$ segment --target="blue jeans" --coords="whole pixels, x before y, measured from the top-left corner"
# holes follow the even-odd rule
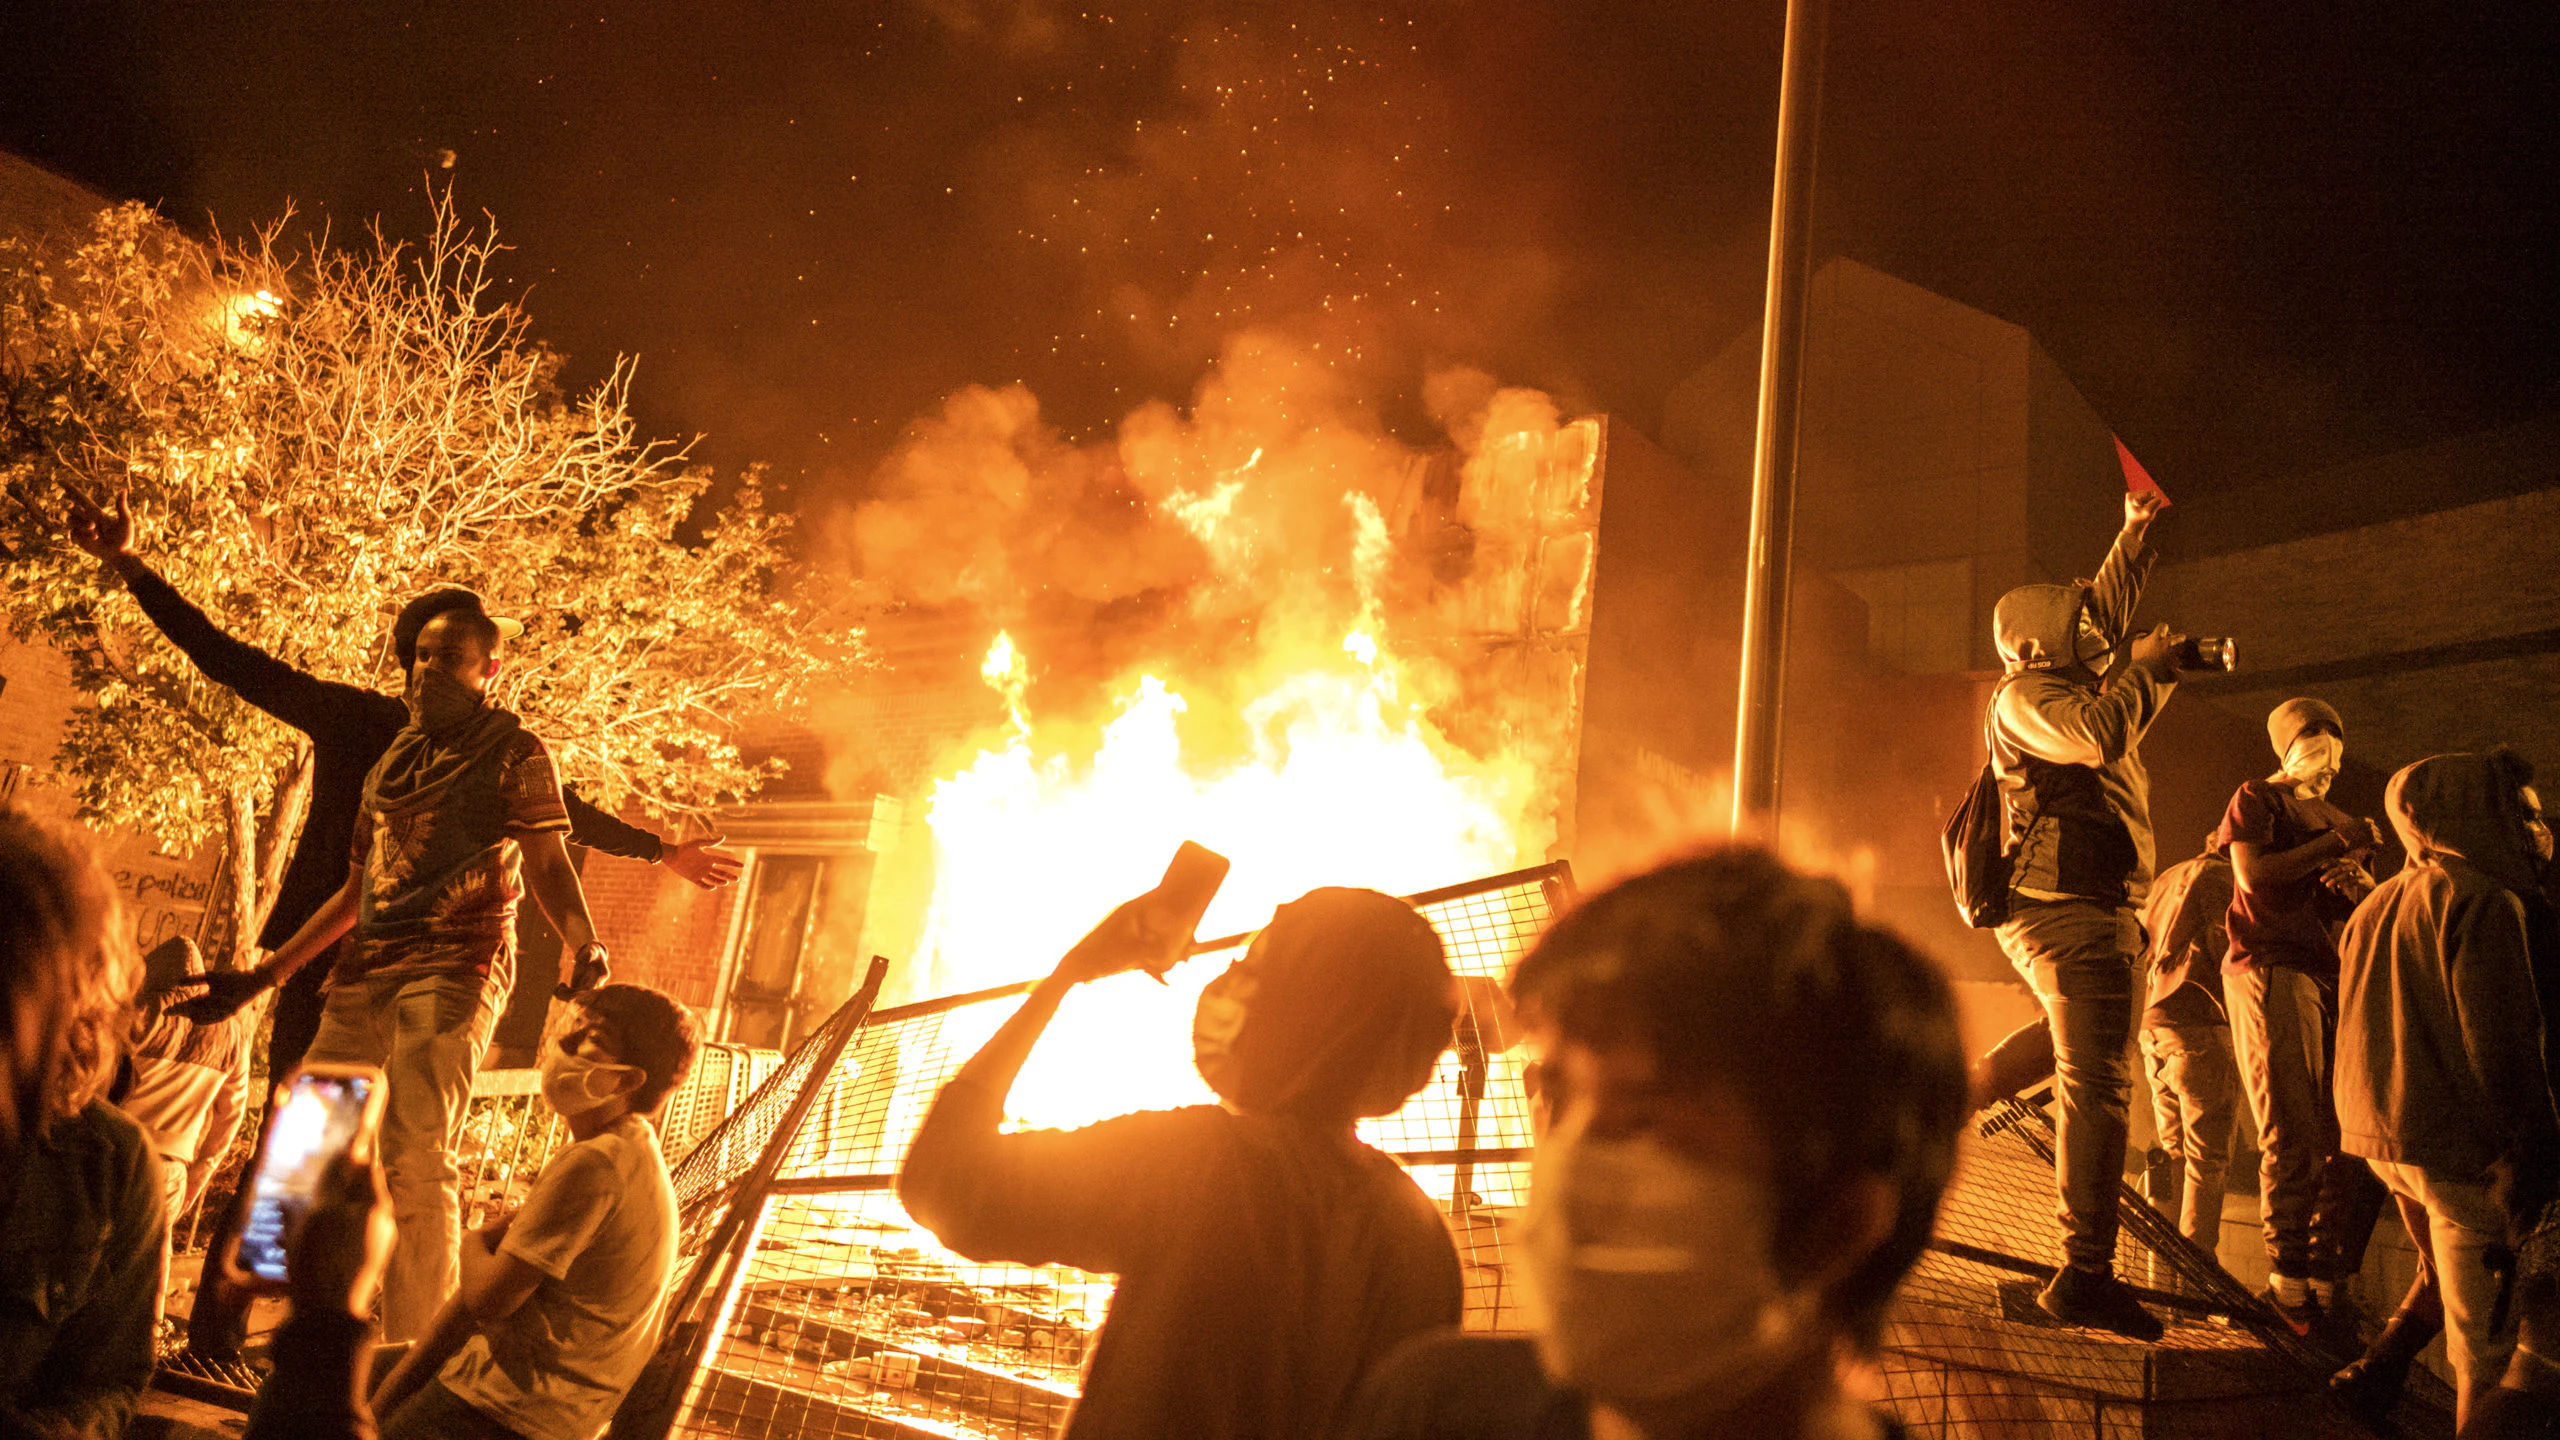
[[[2084,1270],[2112,1274],[2127,1136],[2130,1077],[2126,1057],[2136,1008],[2135,979],[2142,948],[2141,927],[2133,910],[2083,900],[2033,901],[2021,897],[1995,934],[2007,956],[2043,1007],[2054,1044],[2057,1106],[2057,1188],[2065,1264]]]

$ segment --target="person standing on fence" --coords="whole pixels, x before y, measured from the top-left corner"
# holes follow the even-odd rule
[[[1456,990],[1438,934],[1410,905],[1374,891],[1328,887],[1281,906],[1241,959],[1203,990],[1194,1027],[1195,1060],[1224,1105],[1122,1115],[1079,1130],[1002,1132],[1003,1105],[1022,1065],[1068,989],[1129,968],[1147,912],[1125,904],[1073,949],[938,1096],[898,1175],[898,1194],[911,1215],[955,1251],[975,1259],[1066,1265],[1120,1277],[1066,1436],[1071,1440],[1182,1436],[1189,1440],[1291,1440],[1332,1435],[1364,1371],[1405,1337],[1460,1321],[1463,1288],[1457,1256],[1439,1209],[1395,1162],[1357,1139],[1356,1121],[1396,1111],[1427,1084],[1452,1038]]]
[[[601,1430],[649,1357],[675,1258],[678,1213],[669,1174],[650,1120],[693,1063],[698,1040],[693,1020],[673,998],[647,987],[619,983],[589,992],[575,1007],[560,1038],[541,1053],[542,1095],[568,1125],[573,1142],[547,1163],[522,1205],[465,1238],[461,1287],[371,1398],[384,1440],[589,1440]]]
[[[160,1171],[142,1128],[102,1099],[139,972],[114,886],[87,835],[0,804],[0,1015],[8,1026],[0,1051],[0,1435],[110,1440],[125,1433],[152,1372],[164,1226]]]
[[[312,780],[306,818],[257,941],[261,949],[279,949],[342,885],[366,775],[410,719],[403,700],[364,687],[322,680],[228,634],[159,575],[135,550],[134,522],[123,499],[110,512],[66,484],[69,513],[63,530],[71,541],[120,577],[148,619],[209,678],[310,739]],[[736,856],[716,848],[719,836],[676,844],[597,809],[564,785],[571,842],[617,856],[658,863],[704,889],[729,884],[740,872]],[[319,1025],[328,965],[301,968],[276,996],[267,1058],[269,1075],[281,1077],[298,1064]],[[427,622],[447,608],[481,606],[478,595],[458,587],[439,587],[410,600],[393,621],[392,647],[403,678],[413,672],[417,637]]]
[[[2227,920],[2230,942],[2224,983],[2237,1065],[2260,1137],[2262,1217],[2271,1272],[2267,1297],[2290,1326],[2303,1335],[2326,1320],[2336,1285],[2350,1274],[2381,1206],[2382,1190],[2363,1164],[2341,1152],[2331,1085],[2339,961],[2334,930],[2374,886],[2365,864],[2381,845],[2379,829],[2325,799],[2344,759],[2343,722],[2334,708],[2317,699],[2295,698],[2276,707],[2267,720],[2270,742],[2281,764],[2274,776],[2244,783],[2233,796],[2213,843],[2231,857],[2236,885]]]
[[[1850,1395],[1843,1371],[1878,1346],[1892,1295],[1931,1237],[1966,1112],[1966,1081],[1950,985],[1930,962],[1892,934],[1861,923],[1838,884],[1796,874],[1760,851],[1730,850],[1670,865],[1595,895],[1561,917],[1517,968],[1511,982],[1541,1082],[1527,1195],[1507,1251],[1530,1339],[1435,1334],[1407,1343],[1367,1383],[1342,1440],[1580,1440],[1593,1436],[1751,1436],[1777,1440],[1871,1440],[1900,1428]]]
[[[2386,793],[2386,807],[2409,861],[2358,906],[2340,936],[2335,1099],[2344,1150],[2365,1160],[2393,1193],[2421,1206],[2463,1423],[2509,1370],[2520,1311],[2532,1311],[2536,1292],[2517,1276],[2520,1244],[2536,1263],[2523,1268],[2548,1284],[2560,1271],[2533,1232],[2560,1176],[2560,1120],[2546,1059],[2545,985],[2560,978],[2560,946],[2538,888],[2546,838],[2528,764],[2504,751],[2431,756],[2396,773]],[[2547,1387],[2555,1354],[2519,1356]]]
[[[2009,591],[1995,606],[1995,639],[2006,672],[1994,692],[1986,727],[2009,826],[2010,909],[1995,935],[2045,1011],[2056,1061],[2057,1171],[2064,1263],[2038,1297],[2041,1308],[2064,1322],[2156,1341],[2164,1330],[2113,1272],[2130,1084],[2124,1055],[2133,1033],[2135,972],[2144,949],[2136,909],[2148,894],[2154,863],[2147,776],[2138,746],[2175,689],[2175,661],[2165,625],[2126,644],[2142,584],[2154,557],[2145,537],[2161,502],[2153,491],[2126,497],[2124,524],[2094,582],[2069,586],[2033,585]],[[2120,647],[2127,663],[2102,681]]]
[[[202,976],[207,994],[175,1008],[198,1022],[221,1019],[353,934],[326,981],[326,1007],[307,1059],[382,1066],[389,1086],[380,1149],[401,1236],[382,1289],[386,1340],[419,1338],[456,1282],[460,1231],[459,1173],[450,1156],[479,1063],[514,984],[516,911],[528,887],[564,941],[562,986],[587,988],[606,979],[607,963],[562,839],[569,824],[547,748],[510,713],[488,702],[484,691],[501,664],[498,626],[474,605],[440,612],[421,629],[408,691],[410,720],[367,777],[349,872],[343,886],[267,961],[251,970]]]
[[[2207,852],[2161,873],[2142,912],[2148,948],[2149,987],[2139,1033],[2161,1146],[2167,1154],[2169,1185],[2149,1197],[2176,1222],[2181,1234],[2210,1257],[2217,1253],[2228,1163],[2238,1112],[2238,1078],[2222,993],[2221,967],[2228,941],[2225,919],[2234,889],[2230,860],[2212,850],[2209,836]]]

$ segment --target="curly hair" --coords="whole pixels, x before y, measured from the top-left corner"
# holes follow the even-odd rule
[[[110,1080],[141,965],[125,931],[120,899],[86,832],[40,820],[20,807],[0,807],[0,996],[4,996],[10,1028],[6,1041],[11,1103],[0,1107],[0,1135],[11,1147],[53,1122],[80,1111]]]
[[[1812,1224],[1842,1183],[1857,1174],[1882,1178],[1897,1192],[1896,1222],[1873,1254],[1829,1289],[1828,1305],[1850,1335],[1872,1347],[1895,1287],[1925,1248],[1956,1160],[1956,1140],[1966,1112],[1966,1076],[1951,987],[1934,964],[1893,933],[1862,922],[1839,884],[1797,873],[1763,851],[1736,847],[1673,863],[1596,894],[1563,916],[1518,964],[1510,986],[1524,1009],[1537,1009],[1570,1038],[1646,1047],[1671,1085],[1728,1085],[1749,1105],[1774,1145],[1779,1255],[1799,1252]]]

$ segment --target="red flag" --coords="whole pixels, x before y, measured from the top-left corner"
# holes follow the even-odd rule
[[[2115,445],[2128,490],[2134,492],[2147,491],[2158,496],[2164,506],[2173,503],[2131,453],[2120,438],[2115,438]]]

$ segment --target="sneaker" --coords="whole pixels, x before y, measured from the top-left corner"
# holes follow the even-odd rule
[[[2163,1324],[2142,1307],[2129,1288],[2109,1272],[2065,1266],[2038,1295],[2038,1308],[2064,1324],[2113,1332],[2145,1343],[2159,1341],[2165,1332]]]
[[[2308,1339],[2316,1326],[2321,1324],[2324,1315],[2316,1299],[2307,1294],[2300,1302],[2288,1302],[2273,1284],[2259,1291],[2259,1297],[2297,1337]]]

